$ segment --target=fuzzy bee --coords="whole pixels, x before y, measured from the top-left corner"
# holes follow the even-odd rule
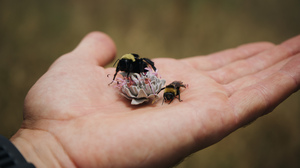
[[[127,72],[127,78],[129,75],[129,73],[136,73],[147,72],[148,70],[144,68],[148,67],[152,68],[155,72],[156,71],[156,67],[154,66],[154,62],[147,58],[140,58],[138,54],[130,53],[132,54],[126,54],[116,61],[113,66],[118,62],[114,76],[112,81],[109,85],[113,83],[118,72],[121,71]]]
[[[165,102],[169,102],[169,105],[173,100],[173,99],[177,97],[180,102],[183,101],[180,98],[180,87],[182,87],[186,88],[186,84],[182,84],[184,83],[180,81],[173,81],[173,82],[158,91],[157,93],[158,95],[160,91],[164,90],[163,99],[164,97],[164,99],[162,103],[162,105],[164,101]]]

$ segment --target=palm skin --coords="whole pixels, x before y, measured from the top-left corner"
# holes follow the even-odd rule
[[[24,112],[24,121],[21,129],[11,139],[27,159],[37,166],[60,167],[166,167],[171,166],[190,154],[217,142],[238,128],[269,112],[288,96],[299,89],[300,81],[300,35],[280,45],[276,46],[265,42],[249,44],[206,56],[192,57],[179,60],[167,58],[161,58],[153,59],[160,75],[169,83],[175,80],[179,80],[189,85],[187,89],[181,89],[181,102],[176,99],[170,104],[151,103],[138,106],[131,106],[129,101],[117,94],[116,89],[108,85],[111,81],[106,74],[114,74],[115,68],[102,68],[114,59],[115,47],[111,39],[102,33],[94,32],[86,36],[75,50],[59,58],[37,82],[31,89],[25,99]]]

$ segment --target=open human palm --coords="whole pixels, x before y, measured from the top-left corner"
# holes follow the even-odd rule
[[[114,59],[115,47],[111,39],[102,33],[94,32],[86,36],[76,49],[56,60],[46,73],[39,79],[26,96],[24,108],[24,121],[22,127],[11,139],[28,160],[39,166],[86,167],[167,167],[175,164],[190,154],[217,142],[238,128],[269,112],[288,96],[299,89],[300,77],[300,35],[277,46],[266,42],[254,43],[245,45],[206,56],[199,56],[182,59],[160,58],[153,59],[158,70],[160,76],[170,83],[175,80],[179,80],[190,86],[182,90],[181,95],[182,103],[175,99],[171,104],[149,103],[137,106],[132,106],[129,101],[118,94],[115,87],[108,86],[112,79],[107,77],[107,74],[114,74],[115,68],[102,68]]]

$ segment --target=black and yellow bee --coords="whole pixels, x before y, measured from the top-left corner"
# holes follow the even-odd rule
[[[161,91],[164,90],[163,98],[165,99],[163,100],[162,104],[165,100],[165,102],[169,101],[169,105],[172,102],[175,97],[177,97],[181,103],[182,100],[180,98],[180,87],[182,87],[186,88],[186,85],[182,83],[184,82],[178,81],[173,81],[173,82],[158,91],[157,94]]]
[[[113,66],[118,62],[116,69],[116,71],[114,75],[113,80],[109,85],[114,81],[116,76],[119,71],[122,71],[127,72],[127,78],[129,75],[129,73],[137,73],[146,72],[149,70],[145,69],[145,68],[149,66],[155,71],[156,71],[156,67],[154,66],[154,62],[147,58],[140,58],[138,54],[130,53],[131,54],[126,54],[116,61]]]

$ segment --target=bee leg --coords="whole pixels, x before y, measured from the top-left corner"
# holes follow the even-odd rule
[[[119,70],[118,66],[116,69],[116,71],[113,78],[112,82],[107,85],[111,85],[115,79],[117,74]]]
[[[117,74],[116,72],[114,75],[114,77],[111,83],[107,84],[110,85],[114,82],[114,81]]]
[[[175,98],[172,98],[170,102],[167,104],[170,104],[173,100]]]
[[[178,88],[178,96],[179,102],[183,101],[180,99],[180,90]]]
[[[139,64],[139,69],[140,73],[144,72],[146,67],[147,67],[147,64],[144,65],[144,62],[142,60]]]
[[[143,61],[147,64],[149,64],[154,71],[156,71],[156,67],[154,66],[154,62],[147,58],[143,58]]]
[[[126,69],[128,69],[127,75],[127,79],[128,79],[131,72],[133,72],[133,68],[132,64],[129,64]],[[128,66],[129,66],[129,67],[128,68]]]
[[[180,85],[180,87],[182,87],[186,88],[186,85],[182,85],[184,84]]]
[[[163,90],[166,88],[164,87],[160,89],[156,94],[158,94]]]
[[[167,101],[166,97],[164,97],[162,103],[163,106],[163,103]]]
[[[130,72],[127,73],[127,78],[129,78],[129,76]]]

